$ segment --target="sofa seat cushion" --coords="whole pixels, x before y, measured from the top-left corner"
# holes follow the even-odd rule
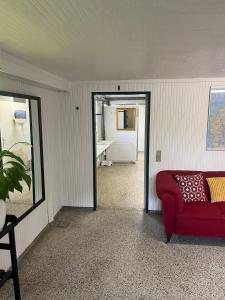
[[[176,215],[174,227],[174,233],[180,235],[200,236],[211,237],[225,237],[225,216],[222,212],[224,208],[224,206],[219,207],[216,203],[204,202],[200,203],[187,203],[184,205],[184,209],[182,213]]]
[[[225,213],[225,206],[223,207],[224,211],[224,215],[221,211],[221,208],[217,205],[213,204],[209,202],[205,202],[199,203],[201,202],[197,202],[193,203],[185,203],[183,212],[178,214],[177,214],[176,218],[179,219],[186,219],[191,220],[195,219],[202,220],[215,220],[224,219]]]

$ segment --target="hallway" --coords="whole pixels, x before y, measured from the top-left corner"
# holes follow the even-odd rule
[[[98,207],[109,208],[134,209],[143,210],[144,208],[144,152],[138,152],[138,161],[135,163],[126,164],[120,163],[115,163],[110,167],[101,167],[97,168],[97,201]]]

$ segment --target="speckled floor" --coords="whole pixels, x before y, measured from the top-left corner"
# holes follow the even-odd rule
[[[225,240],[173,237],[171,244],[165,244],[163,230],[161,222],[161,216],[149,216],[138,210],[100,209],[95,212],[90,210],[68,208],[64,208],[47,230],[24,257],[19,264],[22,300],[64,300],[125,299],[184,300],[225,299]],[[0,291],[0,299],[13,299],[12,285],[8,282]]]
[[[144,210],[144,153],[139,151],[138,156],[138,161],[135,163],[130,163],[126,164],[116,163],[109,167],[101,167],[97,168],[97,201],[98,207],[109,208],[137,209]]]

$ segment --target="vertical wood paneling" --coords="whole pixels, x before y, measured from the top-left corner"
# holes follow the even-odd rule
[[[88,207],[93,207],[92,153],[91,92],[103,91],[108,92],[117,91],[117,85],[121,85],[121,91],[150,91],[152,97],[151,101],[150,160],[150,187],[149,206],[151,210],[160,209],[160,204],[155,195],[155,176],[158,171],[165,169],[188,169],[211,170],[225,170],[225,151],[206,151],[206,137],[208,110],[209,92],[210,86],[225,87],[225,79],[179,80],[160,80],[95,82],[87,83],[74,83],[71,94],[60,93],[31,85],[22,81],[0,76],[0,89],[15,92],[35,95],[42,97],[42,109],[46,191],[46,201],[31,214],[21,222],[17,228],[16,234],[18,249],[18,254],[22,252],[32,241],[61,207],[61,205]],[[5,253],[0,255],[0,267],[7,266],[9,262],[7,254]],[[162,150],[162,163],[155,162],[155,150]],[[77,105],[80,110],[75,110]]]
[[[66,153],[71,160],[67,170],[70,176],[67,185],[67,198],[65,201],[65,205],[93,207],[92,162],[91,92],[104,91],[108,92],[117,90],[117,85],[120,85],[122,91],[151,91],[151,98],[150,163],[150,187],[149,206],[151,210],[156,210],[160,209],[160,204],[155,194],[155,176],[158,171],[166,169],[188,169],[211,170],[225,170],[225,152],[221,151],[206,152],[206,139],[207,125],[209,90],[210,86],[225,86],[225,79],[184,79],[182,80],[163,80],[123,81],[98,82],[76,83],[73,84],[72,93],[68,106],[65,102],[67,140],[68,138]],[[155,150],[162,150],[162,162],[155,162]],[[77,105],[80,107],[79,111],[74,110]]]
[[[20,255],[48,223],[48,222],[52,220],[54,216],[61,207],[61,202],[63,198],[63,191],[62,186],[63,180],[61,170],[64,166],[62,159],[63,159],[62,150],[62,140],[61,138],[62,134],[61,127],[62,107],[63,109],[62,101],[64,101],[64,95],[55,91],[41,88],[19,80],[10,78],[0,74],[0,90],[27,94],[41,97],[42,111],[42,116],[44,156],[44,161],[46,196],[46,200],[17,226],[16,231],[17,252]],[[9,266],[9,257],[5,250],[0,252],[0,268],[5,268]]]

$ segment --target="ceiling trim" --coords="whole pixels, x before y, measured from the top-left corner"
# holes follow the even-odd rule
[[[178,78],[168,79],[164,78],[160,79],[145,79],[125,80],[108,80],[88,81],[72,81],[72,84],[77,86],[90,85],[97,84],[101,83],[102,85],[115,84],[119,84],[123,83],[125,84],[134,83],[132,84],[138,83],[142,84],[144,83],[148,84],[169,83],[192,83],[196,82],[200,83],[209,82],[215,82],[220,83],[218,82],[224,83],[225,81],[225,77],[211,77],[213,78],[207,77],[205,78],[203,77],[199,78]]]
[[[14,77],[23,79],[28,80],[43,86],[53,88],[60,91],[70,91],[70,82],[60,77],[53,74],[33,65],[22,60],[14,56],[3,51],[1,51],[0,73],[6,74]]]

